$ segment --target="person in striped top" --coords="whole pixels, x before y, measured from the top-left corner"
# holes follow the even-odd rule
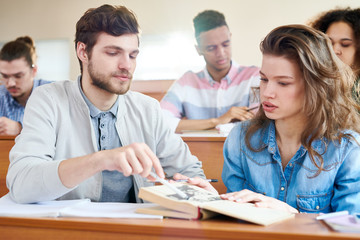
[[[224,15],[217,11],[211,10],[207,10],[198,14],[193,20],[197,45],[196,47],[198,54],[203,56],[206,63],[205,69],[197,73],[190,71],[187,72],[173,84],[160,103],[164,114],[168,119],[170,126],[174,131],[179,132],[183,130],[201,130],[214,128],[218,125],[236,121],[242,121],[250,119],[254,116],[253,112],[249,111],[249,107],[257,102],[253,88],[259,86],[259,68],[252,66],[240,66],[231,59],[231,33],[225,19]]]
[[[37,72],[36,57],[34,42],[28,35],[24,37],[20,37],[13,41],[6,43],[0,51],[0,95],[0,135],[15,135],[19,134],[22,128],[22,123],[24,112],[24,108],[29,97],[33,89],[33,88],[51,82],[39,79],[33,80]]]

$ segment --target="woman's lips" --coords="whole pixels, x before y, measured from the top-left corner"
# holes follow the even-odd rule
[[[277,107],[277,106],[269,102],[263,102],[262,104],[264,111],[269,112],[273,112]]]

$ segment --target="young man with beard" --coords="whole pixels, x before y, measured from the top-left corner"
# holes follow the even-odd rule
[[[10,154],[10,165],[7,177],[7,185],[10,191],[10,195],[16,202],[25,203],[56,199],[68,199],[89,198],[93,201],[112,202],[142,202],[136,197],[140,187],[151,185],[146,179],[152,169],[162,178],[166,177],[183,178],[191,177],[189,182],[196,184],[204,174],[198,159],[191,154],[183,141],[170,130],[164,123],[159,105],[156,100],[141,94],[129,91],[138,53],[139,39],[139,28],[135,15],[123,6],[118,7],[104,5],[98,8],[88,10],[77,23],[75,43],[77,56],[80,63],[81,75],[76,82],[69,81],[59,82],[37,89],[29,100],[25,113],[23,130]],[[209,183],[206,188],[213,189]]]

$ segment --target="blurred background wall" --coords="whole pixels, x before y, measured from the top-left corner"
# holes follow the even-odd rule
[[[180,73],[190,66],[199,67],[203,64],[201,57],[197,56],[194,46],[192,19],[197,13],[206,9],[215,9],[224,13],[232,33],[233,53],[233,59],[241,65],[261,65],[261,55],[259,51],[259,43],[270,30],[280,25],[298,23],[305,23],[311,18],[323,11],[338,7],[360,7],[360,0],[354,0],[253,0],[249,1],[241,0],[112,0],[105,1],[95,0],[0,0],[0,40],[2,44],[23,35],[30,35],[38,44],[42,43],[43,55],[52,55],[52,49],[59,48],[58,52],[67,53],[62,57],[54,57],[44,62],[49,65],[58,66],[60,60],[68,69],[65,77],[75,80],[80,71],[74,49],[74,43],[75,25],[78,20],[88,8],[97,7],[105,3],[113,5],[125,5],[136,13],[142,30],[141,51],[136,72],[139,72],[138,79],[171,79],[180,77]],[[169,57],[176,57],[171,61],[171,66],[180,65],[178,69],[162,70],[156,66],[166,67],[163,62],[169,62]],[[169,45],[170,51],[160,47],[169,39],[173,39]],[[50,79],[56,79],[56,76],[46,75]],[[149,59],[155,66],[149,66]],[[57,41],[61,44],[50,45]],[[39,59],[43,58],[38,51]],[[150,74],[153,68],[155,74]],[[155,75],[163,71],[164,74]],[[148,47],[158,45],[154,48]],[[45,44],[50,44],[47,48]]]

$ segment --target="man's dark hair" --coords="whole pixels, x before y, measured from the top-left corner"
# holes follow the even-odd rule
[[[14,60],[19,59],[24,57],[26,62],[28,63],[29,67],[34,67],[37,58],[35,48],[34,42],[31,37],[27,36],[22,36],[24,37],[19,37],[15,40],[7,43],[3,46],[0,52],[0,60],[7,61],[9,62]]]
[[[76,25],[75,48],[76,50],[78,42],[83,42],[86,46],[86,51],[91,58],[91,53],[93,48],[96,43],[99,34],[102,32],[109,34],[113,36],[119,36],[125,34],[139,34],[139,26],[135,14],[130,10],[123,6],[113,6],[105,4],[97,8],[92,8],[86,11],[77,23]],[[82,73],[82,64],[79,59],[81,70]]]
[[[199,36],[202,32],[204,32],[223,26],[228,26],[225,19],[225,16],[221,13],[217,11],[213,10],[206,10],[204,11],[199,13],[193,20],[194,27],[195,31],[195,36],[197,40]]]

